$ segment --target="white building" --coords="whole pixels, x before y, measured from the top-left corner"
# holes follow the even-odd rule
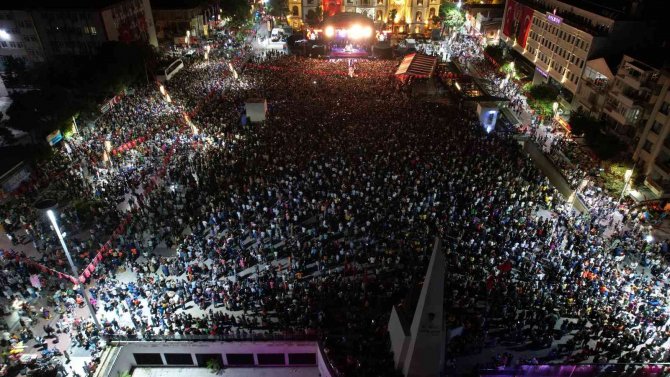
[[[670,192],[670,74],[667,70],[655,68],[636,59],[626,57],[617,75],[617,79],[624,85],[618,92],[612,95],[612,101],[616,101],[617,106],[610,109],[609,114],[616,117],[620,110],[631,111],[626,109],[638,109],[648,115],[639,126],[639,140],[633,158],[637,162],[642,174],[647,178],[645,182],[654,193],[660,196]]]
[[[0,68],[5,57],[10,56],[23,59],[28,64],[43,61],[45,57],[40,38],[34,24],[30,13],[22,10],[0,10],[0,61]]]
[[[606,7],[598,8],[597,1],[589,2],[589,9],[582,9],[572,4],[556,0],[507,0],[503,20],[501,40],[529,61],[535,66],[534,83],[548,82],[560,88],[565,104],[571,104],[585,70],[588,61],[600,56],[614,54],[638,43],[649,35],[643,22],[633,21],[632,13],[616,12]]]

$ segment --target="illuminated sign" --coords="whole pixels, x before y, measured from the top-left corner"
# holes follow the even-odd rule
[[[541,67],[536,67],[536,71],[546,78],[548,77],[548,73],[540,68]]]
[[[563,20],[562,18],[551,13],[547,13],[547,17],[548,21],[554,24],[561,24]]]

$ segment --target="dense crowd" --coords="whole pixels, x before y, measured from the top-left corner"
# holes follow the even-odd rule
[[[333,364],[346,375],[395,375],[386,331],[391,305],[409,306],[408,288],[421,285],[434,237],[444,238],[447,261],[445,300],[449,327],[463,330],[448,346],[449,358],[474,352],[493,339],[551,349],[550,359],[569,361],[666,361],[667,316],[665,244],[645,241],[646,231],[633,214],[619,213],[616,203],[599,197],[588,214],[574,213],[568,199],[559,195],[508,134],[486,133],[471,110],[427,102],[407,95],[391,74],[399,62],[376,60],[317,60],[272,53],[257,57],[242,46],[231,54],[214,49],[207,59],[196,59],[164,87],[171,101],[154,86],[134,91],[101,117],[98,127],[84,132],[42,169],[41,177],[3,209],[5,229],[16,237],[22,232],[46,252],[39,255],[45,265],[64,266],[64,257],[43,216],[30,205],[45,192],[82,193],[83,205],[61,204],[60,220],[79,266],[86,266],[108,239],[110,244],[86,287],[104,328],[100,329],[74,315],[76,308],[83,305],[82,296],[68,281],[46,277],[38,290],[28,277],[35,272],[20,259],[4,258],[2,278],[7,299],[49,296],[58,328],[69,333],[76,343],[97,354],[104,335],[144,339],[201,335],[241,338],[271,334],[320,338]],[[248,97],[268,100],[267,121],[250,124],[243,107]],[[129,215],[131,220],[118,231],[118,224]],[[553,344],[565,334],[571,334],[565,343]],[[107,140],[116,152],[105,153]],[[513,363],[507,355],[497,363]],[[356,75],[346,74],[354,63]],[[76,161],[77,169],[63,169]]]

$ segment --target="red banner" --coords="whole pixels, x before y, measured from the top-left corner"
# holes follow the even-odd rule
[[[517,7],[522,7],[521,14],[521,19],[519,27],[517,31],[517,42],[521,47],[525,48],[527,40],[530,30],[532,23],[533,13],[533,9],[529,7],[523,5],[517,4]]]
[[[516,8],[517,3],[513,0],[508,0],[506,8],[505,18],[503,21],[503,28],[502,30],[504,35],[510,38],[513,38],[514,34],[513,35],[514,25],[514,15]]]
[[[514,38],[521,47],[525,48],[532,23],[533,13],[533,9],[524,5],[518,3],[514,0],[508,0],[507,5],[504,22],[503,23],[503,34],[510,38]]]

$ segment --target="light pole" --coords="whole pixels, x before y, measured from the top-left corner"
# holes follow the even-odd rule
[[[61,233],[55,217],[55,212],[51,209],[46,211],[47,216],[51,222],[60,242],[68,261],[74,277],[76,279],[79,275],[73,261],[63,237]],[[83,283],[80,283],[80,287],[85,301],[88,308],[91,316],[95,325],[98,329],[102,328],[97,318],[95,311],[90,302],[89,296]]]
[[[618,203],[621,203],[624,197],[626,189],[627,189],[631,178],[633,173],[633,169],[628,169],[625,171],[624,178],[624,186],[621,193]]]

